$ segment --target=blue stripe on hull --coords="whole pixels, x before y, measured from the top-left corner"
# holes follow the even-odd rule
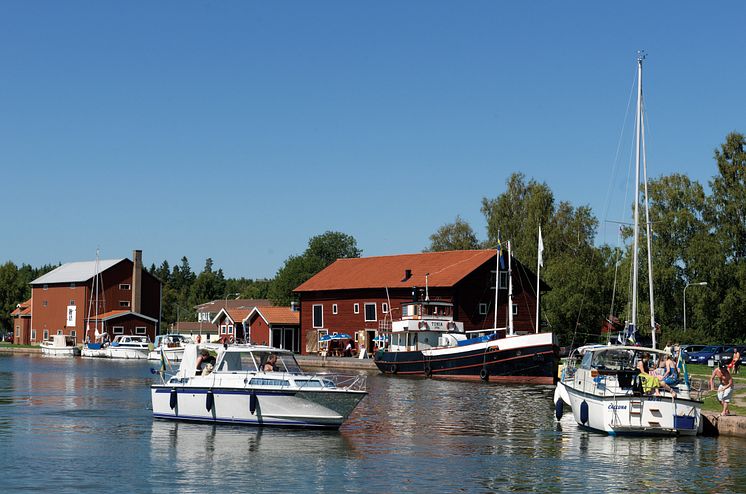
[[[260,420],[224,419],[218,418],[212,419],[197,416],[173,415],[153,413],[153,417],[157,419],[172,420],[189,422],[229,424],[255,426],[269,426],[304,427],[338,429],[341,424],[316,423],[312,422],[282,420],[268,420],[264,419]]]

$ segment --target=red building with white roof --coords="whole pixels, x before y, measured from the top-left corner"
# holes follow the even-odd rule
[[[430,299],[451,302],[454,307],[454,320],[463,322],[466,331],[479,331],[493,328],[495,317],[495,274],[497,266],[497,252],[493,250],[462,250],[361,258],[339,259],[294,290],[300,299],[301,348],[304,354],[318,352],[319,338],[328,333],[346,333],[355,336],[356,344],[369,350],[373,348],[373,339],[379,330],[389,330],[391,321],[401,319],[401,303],[413,300],[413,291],[417,290],[420,297],[424,298],[425,288]],[[532,331],[535,326],[536,308],[536,274],[512,257],[513,303],[514,328],[516,332]],[[503,262],[499,270],[497,306],[497,327],[506,327],[508,319],[508,255],[503,251]],[[542,282],[541,289],[545,291],[550,288]]]
[[[146,335],[154,340],[159,325],[161,305],[161,282],[142,268],[142,254],[140,250],[134,250],[132,258],[66,263],[31,282],[32,291],[29,343],[38,343],[56,334],[73,336],[79,344],[87,339],[95,340],[94,328],[97,322],[99,330],[103,327],[112,339],[116,334],[131,334]],[[98,298],[94,286],[98,272],[99,283]]]

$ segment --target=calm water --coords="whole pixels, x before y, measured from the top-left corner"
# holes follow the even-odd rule
[[[0,355],[0,451],[3,492],[38,490],[60,492],[332,492],[336,491],[378,493],[397,492],[604,491],[733,492],[746,490],[746,441],[726,438],[650,439],[608,437],[580,431],[567,413],[559,425],[552,417],[552,388],[406,379],[369,374],[369,395],[339,432],[269,429],[172,423],[152,420],[149,408],[149,384],[153,381],[147,363]]]

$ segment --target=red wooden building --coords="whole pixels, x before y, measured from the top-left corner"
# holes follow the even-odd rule
[[[271,346],[291,350],[297,353],[301,353],[300,313],[292,307],[255,307],[246,318],[244,324],[248,327],[251,341],[255,343],[265,343]]]
[[[134,250],[132,259],[99,260],[98,265],[100,284],[98,300],[91,303],[93,289],[96,276],[96,261],[74,262],[64,264],[31,282],[32,292],[30,325],[27,336],[22,336],[20,340],[38,344],[56,334],[73,336],[78,343],[84,342],[87,336],[93,341],[97,313],[100,329],[102,324],[111,338],[118,334],[142,334],[154,339],[159,329],[161,282],[142,268],[142,254],[140,250]]]
[[[17,305],[16,309],[11,314],[13,321],[14,332],[13,333],[13,341],[15,344],[26,345],[30,345],[30,333],[31,311],[31,299]]]
[[[349,259],[339,259],[294,290],[299,297],[302,353],[306,354],[318,351],[319,338],[328,333],[346,333],[355,336],[356,345],[370,350],[377,331],[390,328],[390,321],[401,319],[401,303],[413,300],[413,290],[422,298],[427,285],[428,298],[454,303],[454,320],[463,322],[466,332],[494,328],[497,255],[495,250],[465,250]],[[513,302],[514,328],[516,332],[534,330],[536,313],[536,274],[512,257]],[[503,251],[503,263],[498,276],[497,327],[506,327],[508,319],[508,255]],[[550,289],[542,281],[541,291]]]

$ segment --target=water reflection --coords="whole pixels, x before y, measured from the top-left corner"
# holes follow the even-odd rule
[[[742,440],[726,438],[616,438],[580,431],[569,413],[557,424],[552,413],[552,388],[400,378],[369,374],[369,394],[339,431],[252,428],[153,421],[149,407],[150,370],[142,363],[0,355],[0,455],[23,467],[5,471],[3,490],[22,490],[147,492],[264,491],[293,492],[404,492],[601,491],[621,490],[686,492],[739,491],[746,482],[746,446]]]

